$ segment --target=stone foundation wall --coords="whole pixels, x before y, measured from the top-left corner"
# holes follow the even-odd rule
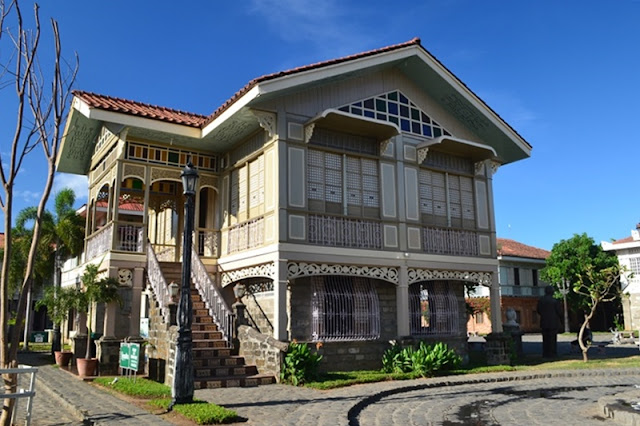
[[[175,348],[177,340],[177,326],[171,326],[165,322],[155,301],[151,298],[149,302],[149,337],[146,339],[148,343],[145,348],[148,362],[146,363],[145,372],[151,380],[154,380],[171,386],[172,383],[173,360],[175,356]]]
[[[244,325],[238,326],[237,338],[239,342],[239,355],[244,357],[246,363],[250,365],[256,365],[259,373],[264,374],[273,374],[279,382],[282,363],[289,343],[281,342],[270,336],[260,333],[251,327]]]
[[[254,324],[253,325],[258,329],[260,333],[273,336],[274,310],[274,298],[273,291],[257,293],[254,296],[250,295],[245,296],[242,301],[246,307],[246,313],[250,318],[249,322]]]

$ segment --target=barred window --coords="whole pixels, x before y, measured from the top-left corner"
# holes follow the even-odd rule
[[[380,332],[380,313],[378,297],[373,281],[367,278],[343,276],[315,276],[311,278],[312,292],[312,341],[321,341],[373,340],[379,338]]]
[[[430,281],[412,284],[409,288],[410,322],[410,326],[411,334],[416,336],[425,335],[454,335],[459,333],[459,306],[457,298],[452,285],[447,281]]]

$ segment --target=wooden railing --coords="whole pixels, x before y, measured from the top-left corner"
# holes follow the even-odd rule
[[[227,254],[229,254],[249,249],[260,246],[264,243],[264,217],[259,217],[234,226],[228,230],[228,241]]]
[[[319,215],[308,215],[308,243],[327,246],[356,248],[373,249],[382,249],[382,223],[369,220],[353,219],[347,217],[343,217]]]
[[[159,264],[158,260],[151,244],[147,243],[147,274],[151,289],[155,297],[164,321],[168,324],[170,323],[170,312],[169,305],[171,302],[171,298],[169,289]]]
[[[223,334],[223,338],[227,341],[227,346],[232,347],[233,325],[233,313],[225,301],[219,289],[211,279],[208,272],[196,252],[193,249],[191,266],[192,266],[191,272],[192,280],[215,323]]]
[[[468,256],[478,256],[478,236],[476,232],[471,231],[443,228],[437,228],[425,227],[423,230],[423,251],[432,254]]]
[[[209,257],[219,257],[219,231],[214,230],[212,229],[198,228],[197,233],[198,238],[197,243],[197,251],[200,256]]]

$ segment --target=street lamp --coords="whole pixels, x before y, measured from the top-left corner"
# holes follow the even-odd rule
[[[178,332],[178,338],[173,379],[171,410],[174,405],[193,402],[194,388],[194,378],[192,344],[192,312],[191,287],[191,261],[194,225],[194,200],[199,174],[189,159],[181,175],[183,183],[183,193],[185,197],[182,264],[181,291],[177,314]]]
[[[567,333],[569,332],[569,319],[567,299],[567,295],[569,291],[569,284],[570,286],[569,279],[563,278],[561,282],[562,287],[560,289],[561,294],[563,295],[564,317],[564,332]]]

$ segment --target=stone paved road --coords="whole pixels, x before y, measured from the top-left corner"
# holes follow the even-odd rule
[[[611,420],[603,419],[598,406],[598,399],[632,389],[636,384],[640,385],[640,370],[592,372],[585,376],[581,372],[571,373],[554,372],[490,374],[439,379],[429,379],[361,385],[330,391],[321,391],[278,385],[271,385],[263,388],[200,390],[195,396],[235,410],[248,420],[244,425],[360,425],[364,426],[447,425],[496,425],[551,424],[572,425],[611,424]],[[472,380],[476,383],[464,383]]]

